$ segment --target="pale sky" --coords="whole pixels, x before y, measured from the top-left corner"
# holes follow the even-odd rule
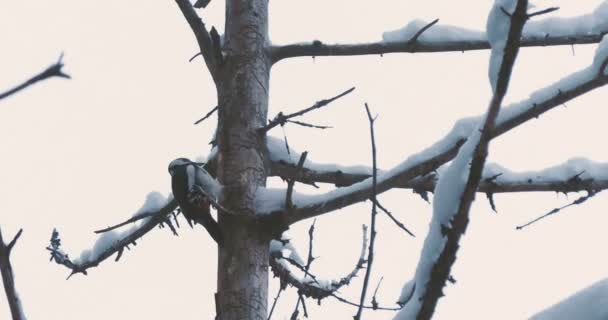
[[[58,227],[65,249],[74,257],[95,242],[94,230],[125,220],[140,206],[149,191],[170,192],[167,164],[176,157],[206,155],[214,126],[215,116],[197,127],[191,124],[216,104],[215,89],[201,60],[187,61],[198,50],[193,34],[173,1],[5,1],[0,3],[0,38],[2,42],[0,91],[18,83],[54,62],[62,51],[71,80],[52,79],[0,102],[0,144],[3,155],[0,170],[0,223],[6,239],[23,227],[25,232],[11,255],[18,288],[28,319],[208,319],[215,315],[214,301],[216,262],[215,246],[202,228],[182,228],[178,238],[165,229],[152,231],[116,264],[112,259],[82,275],[65,280],[70,271],[49,261],[46,248],[53,228]],[[269,115],[297,110],[356,85],[354,93],[301,120],[335,127],[325,131],[289,126],[285,128],[291,148],[309,152],[309,160],[344,164],[371,164],[368,124],[362,103],[367,102],[379,117],[376,123],[379,165],[387,169],[445,135],[457,119],[484,112],[491,94],[487,76],[488,51],[460,53],[394,54],[377,57],[298,58],[279,62],[272,71]],[[521,319],[608,275],[608,259],[605,254],[608,195],[600,194],[581,206],[571,208],[524,231],[515,231],[515,226],[575,199],[577,195],[536,194],[496,195],[498,214],[493,213],[483,195],[478,195],[453,273],[458,283],[448,286],[437,308],[435,319]],[[397,29],[416,18],[483,30],[491,1],[379,1],[275,0],[270,2],[271,40],[280,44],[318,39],[327,42],[358,42],[379,40],[383,31]],[[607,89],[598,89],[514,130],[492,142],[489,160],[515,171],[538,170],[577,156],[608,163],[608,152],[604,147]],[[408,190],[396,190],[383,195],[380,200],[418,236],[411,239],[380,215],[372,288],[384,276],[378,299],[383,306],[393,306],[404,283],[412,277],[433,208]],[[369,224],[369,203],[364,203],[318,218],[313,271],[321,277],[340,277],[350,272],[359,255],[362,223]],[[569,47],[523,49],[516,64],[507,101],[515,101],[591,63],[595,45]],[[356,310],[328,298],[320,309],[312,300],[307,305],[312,319],[348,319]],[[590,12],[602,1],[535,1],[538,9],[555,4],[562,8],[557,15],[569,16]],[[223,30],[223,1],[214,0],[203,13],[207,25]],[[288,319],[296,302],[293,289],[281,297],[274,319]],[[303,221],[289,231],[303,255],[307,250],[307,229],[312,221]],[[362,276],[340,295],[357,301]],[[366,311],[365,319],[390,319],[392,314]],[[0,319],[10,314],[5,299],[0,299]],[[269,297],[273,299],[279,282],[271,278]],[[317,192],[299,185],[298,192]],[[282,138],[280,127],[270,133]]]

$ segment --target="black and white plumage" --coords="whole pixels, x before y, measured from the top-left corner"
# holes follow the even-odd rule
[[[213,239],[220,245],[223,243],[223,236],[218,224],[213,218],[210,213],[210,202],[203,190],[207,190],[215,181],[206,171],[190,160],[185,158],[179,158],[172,161],[169,165],[168,169],[172,179],[172,189],[175,200],[176,200],[189,224],[193,221],[204,226]]]

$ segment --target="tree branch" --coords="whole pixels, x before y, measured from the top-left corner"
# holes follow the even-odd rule
[[[473,140],[467,141],[467,146],[462,148],[458,155],[458,159],[454,161],[448,170],[459,172],[470,165],[468,176],[462,190],[452,185],[447,189],[438,188],[440,192],[457,193],[457,210],[453,213],[452,202],[444,203],[435,203],[434,207],[433,220],[437,219],[441,225],[428,233],[416,273],[417,286],[414,294],[419,298],[419,308],[415,313],[415,319],[420,320],[431,319],[438,301],[443,295],[443,288],[450,277],[451,268],[455,262],[461,236],[465,233],[469,220],[469,212],[482,177],[482,173],[488,153],[488,149],[492,134],[501,105],[508,88],[512,71],[519,49],[519,43],[524,25],[528,18],[526,12],[528,4],[528,0],[517,0],[515,9],[509,16],[509,30],[505,44],[499,44],[499,51],[495,53],[502,56],[497,80],[494,91],[481,132],[472,132],[472,135],[479,135],[478,141]],[[439,247],[427,246],[427,242],[436,243],[438,237],[445,242]],[[450,212],[449,221],[441,221],[443,213],[438,211]],[[422,279],[426,279],[427,283],[417,283]],[[429,269],[428,258],[433,262]],[[498,24],[498,21],[489,21],[488,24],[493,23]],[[475,142],[474,149],[470,149],[471,144]],[[456,183],[449,180],[448,184]],[[451,206],[446,209],[441,206]]]
[[[210,73],[215,82],[217,83],[218,79],[217,79],[219,71],[218,70],[221,66],[221,61],[216,53],[222,49],[220,48],[216,48],[213,43],[210,35],[205,26],[204,22],[197,14],[189,0],[174,0],[177,4],[193,32],[195,36],[201,52]]]
[[[275,118],[269,121],[269,124],[264,127],[259,129],[263,134],[267,132],[273,128],[279,125],[283,126],[289,119],[306,114],[307,113],[323,107],[336,100],[352,92],[356,88],[353,87],[333,97],[326,99],[321,100],[309,107],[293,113],[285,115],[280,111],[275,117]]]
[[[52,77],[57,77],[69,79],[72,77],[64,73],[62,69],[64,65],[62,61],[63,57],[63,54],[61,54],[57,62],[48,67],[48,68],[19,85],[0,94],[0,100],[1,100],[18,92],[40,81],[42,81]]]
[[[496,121],[496,125],[491,134],[491,139],[499,136],[525,122],[538,117],[542,114],[573,99],[602,86],[608,83],[608,76],[598,70],[603,63],[594,63],[589,67],[574,73],[549,86],[532,93],[530,98],[520,101],[502,109]],[[423,151],[411,156],[399,165],[392,169],[378,176],[378,194],[418,177],[422,177],[436,170],[455,156],[459,148],[466,140],[468,136],[480,121],[479,116],[458,121],[451,132],[444,138]],[[372,183],[369,178],[350,186],[334,190],[327,193],[311,196],[294,195],[294,204],[299,208],[286,216],[286,221],[292,223],[332,211],[368,199],[371,194]],[[262,213],[284,215],[284,203],[265,203],[262,207]],[[275,159],[283,159],[286,157],[271,155]],[[301,178],[306,176],[305,172],[301,172]],[[600,62],[608,62],[606,58]],[[519,186],[523,191],[525,186]]]
[[[302,57],[339,56],[378,55],[393,53],[421,53],[444,52],[459,52],[491,49],[486,38],[478,39],[448,40],[419,40],[414,44],[408,41],[388,42],[377,42],[353,44],[325,44],[318,40],[308,43],[273,46],[271,50],[273,63],[287,58]],[[524,35],[520,43],[520,47],[539,47],[599,43],[608,30],[601,31],[590,31],[586,33],[576,33],[560,35],[552,35],[547,33],[543,36],[535,34]]]
[[[366,264],[365,255],[368,241],[367,236],[367,228],[364,224],[363,229],[363,240],[361,252],[359,259],[354,269],[346,276],[339,280],[319,281],[313,276],[309,275],[310,281],[303,279],[292,273],[288,265],[283,258],[282,251],[283,246],[271,246],[270,265],[274,275],[281,279],[281,286],[290,285],[298,289],[298,293],[307,297],[320,300],[332,295],[343,286],[348,284]],[[292,251],[293,248],[287,250]],[[301,269],[305,268],[303,265]]]
[[[120,234],[111,232],[105,233],[99,238],[90,252],[85,251],[78,259],[72,260],[69,257],[60,247],[61,243],[58,232],[54,229],[51,237],[50,244],[46,249],[50,251],[51,259],[71,270],[71,273],[68,278],[77,273],[82,273],[86,275],[89,268],[95,267],[117,252],[116,262],[120,259],[125,248],[132,244],[136,246],[136,241],[142,237],[158,225],[168,221],[170,213],[177,209],[177,202],[172,199],[152,215],[144,219],[142,223],[131,228]]]
[[[10,260],[10,254],[16,242],[22,234],[22,230],[21,228],[9,243],[5,243],[3,239],[1,229],[0,232],[0,271],[2,276],[5,292],[13,320],[26,320],[22,307],[21,302],[16,289],[14,276]]]
[[[608,176],[602,175],[602,170],[608,170],[608,163],[596,163],[589,160],[577,158],[558,165],[538,171],[514,172],[499,165],[491,163],[486,165],[477,191],[490,194],[499,193],[530,192],[557,192],[564,193],[608,189]],[[304,166],[299,172],[297,182],[308,184],[325,183],[333,184],[337,187],[346,187],[365,180],[371,178],[371,168],[358,167],[351,170],[347,167],[340,169],[328,169],[336,166],[329,164],[314,164],[309,167]],[[433,192],[444,168],[443,165],[434,172],[410,180],[398,179],[392,188],[412,189],[418,192]],[[293,171],[297,166],[292,162],[287,162],[282,159],[272,159],[270,176],[278,176],[287,181],[293,179]],[[585,171],[585,179],[572,180],[567,176],[559,173],[566,172],[572,173]],[[387,172],[379,170],[379,176]]]
[[[371,200],[372,198],[371,221],[370,242],[368,251],[367,266],[361,291],[360,298],[360,304],[354,319],[357,320],[361,319],[362,313],[372,268],[374,259],[374,248],[376,236],[377,199],[376,198],[377,192],[376,188],[377,184],[377,155],[374,130],[374,124],[375,118],[372,116],[367,103],[365,103],[365,109],[367,114],[370,130],[372,157],[372,193]]]

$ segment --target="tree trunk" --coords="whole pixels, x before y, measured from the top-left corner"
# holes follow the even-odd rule
[[[238,218],[229,214],[220,214],[218,220],[225,238],[224,245],[219,248],[218,267],[218,291],[216,298],[218,318],[222,320],[245,319],[265,320],[267,316],[268,286],[269,236],[250,219],[256,212],[254,205],[255,193],[258,187],[265,185],[267,174],[264,135],[258,133],[257,129],[265,125],[267,120],[269,71],[271,64],[267,48],[268,22],[268,0],[226,0],[226,19],[224,51],[224,63],[217,82],[219,113],[218,129],[216,139],[219,148],[218,161],[218,177],[225,187],[224,205],[238,214]]]

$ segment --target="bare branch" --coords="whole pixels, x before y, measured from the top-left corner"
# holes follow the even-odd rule
[[[55,229],[53,231],[49,246],[47,248],[50,252],[52,260],[59,264],[63,265],[72,271],[68,278],[77,273],[82,273],[86,275],[89,268],[95,267],[114,254],[118,252],[117,261],[126,247],[132,244],[136,245],[136,241],[142,237],[158,225],[166,221],[172,213],[177,207],[177,202],[172,198],[168,203],[161,208],[154,214],[145,219],[142,223],[119,235],[112,235],[106,232],[102,237],[108,235],[106,239],[99,238],[97,242],[108,241],[111,243],[104,245],[100,245],[101,248],[94,248],[89,256],[81,256],[81,258],[76,260],[71,260],[68,255],[62,251],[59,234]]]
[[[372,116],[367,103],[365,103],[365,108],[369,122],[371,142],[372,156],[372,193],[371,197],[372,201],[371,218],[371,231],[370,242],[368,251],[367,266],[365,273],[363,284],[360,296],[360,305],[354,318],[356,320],[360,320],[362,315],[363,308],[362,307],[364,304],[374,259],[374,249],[376,234],[377,198],[376,200],[377,192],[377,155],[374,130],[374,123],[375,119]]]
[[[408,40],[393,42],[377,42],[353,44],[325,44],[318,40],[308,43],[274,46],[271,48],[273,64],[283,59],[288,58],[308,56],[316,57],[323,56],[345,56],[368,55],[380,55],[392,53],[459,52],[491,49],[487,39],[482,37],[478,39],[448,40],[434,40],[430,41],[424,40],[418,40],[414,45]],[[555,35],[547,34],[542,36],[534,34],[528,35],[524,34],[520,43],[520,47],[538,47],[599,43],[608,30],[596,31],[590,31],[585,34],[571,33],[573,34]]]
[[[334,101],[352,92],[356,87],[352,87],[336,96],[316,102],[315,104],[310,107],[298,111],[291,114],[285,115],[281,112],[275,116],[273,120],[269,121],[269,124],[262,128],[259,130],[264,133],[279,125],[283,126],[287,120],[291,119],[291,118],[303,115],[309,112],[320,108],[325,106]]]
[[[177,4],[192,30],[198,43],[201,53],[210,72],[215,82],[217,82],[218,70],[221,66],[221,61],[218,61],[218,58],[216,54],[217,50],[222,50],[219,48],[215,48],[210,35],[205,26],[204,22],[197,14],[189,0],[174,0]]]
[[[10,260],[10,254],[16,242],[20,237],[23,231],[21,228],[8,244],[6,244],[3,239],[1,229],[0,232],[0,272],[2,277],[7,300],[13,320],[25,320],[25,316],[23,311],[21,302],[16,289],[14,276]]]
[[[546,14],[559,10],[559,7],[552,7],[545,9],[527,14],[527,18],[529,19],[533,17],[541,15]]]
[[[23,83],[19,85],[0,94],[0,100],[1,100],[18,92],[40,81],[42,81],[52,77],[57,77],[69,79],[72,77],[64,73],[62,69],[64,65],[62,59],[63,61],[63,54],[61,54],[57,62],[53,64],[43,71],[29,79]]]

